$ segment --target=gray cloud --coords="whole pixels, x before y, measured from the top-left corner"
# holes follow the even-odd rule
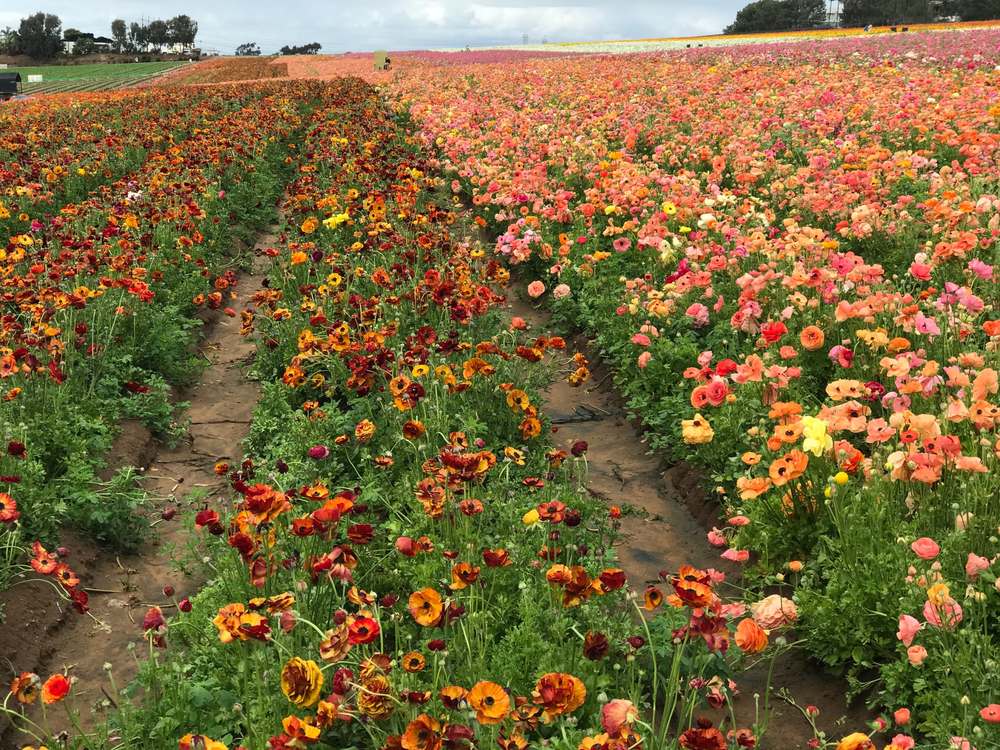
[[[526,33],[532,42],[604,40],[716,33],[729,23],[745,0],[632,0],[475,0],[373,0],[367,3],[335,4],[318,0],[283,0],[271,4],[241,2],[237,0],[205,0],[198,5],[170,0],[43,0],[26,4],[25,0],[7,0],[0,12],[0,26],[17,26],[21,18],[40,9],[59,15],[64,26],[108,35],[112,19],[166,18],[184,12],[199,21],[198,44],[229,54],[240,42],[257,41],[265,52],[276,51],[281,45],[319,41],[326,52],[359,51],[381,48],[400,50],[520,43]]]

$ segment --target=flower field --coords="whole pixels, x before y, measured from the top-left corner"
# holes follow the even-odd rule
[[[54,643],[56,659],[13,675],[4,708],[15,747],[281,750],[285,748],[630,750],[799,747],[892,750],[1000,747],[1000,504],[998,500],[1000,313],[1000,31],[973,31],[609,56],[493,52],[394,54],[398,71],[364,83],[357,56],[281,62],[220,60],[186,68],[169,89],[37,98],[3,111],[0,280],[0,512],[7,586],[41,576],[84,614],[92,596],[120,595],[71,566],[59,532],[70,526],[113,551],[178,563],[200,590],[183,596],[165,579],[160,602],[122,592],[134,624],[98,686],[73,677],[74,643]],[[547,392],[556,378],[590,394],[595,354],[646,435],[633,449],[692,467],[721,513],[697,541],[718,564],[674,566],[645,581],[619,559],[631,498],[591,492],[588,443],[561,443],[566,417],[548,412]],[[261,390],[240,455],[204,454],[220,490],[182,487],[169,498],[149,497],[131,470],[98,480],[121,419],[140,419],[166,442],[186,439],[179,393],[199,380],[198,330],[219,309],[256,349],[248,368]],[[770,689],[774,666],[791,648],[809,655],[811,668],[871,708],[871,724],[831,723],[823,708]],[[798,734],[782,734],[769,715],[783,697],[798,715]],[[552,315],[547,330],[509,312],[518,296]],[[157,548],[162,523],[184,525],[184,549]],[[114,682],[122,658],[139,663],[132,685]],[[743,683],[764,686],[747,702]]]

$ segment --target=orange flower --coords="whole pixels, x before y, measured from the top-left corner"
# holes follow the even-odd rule
[[[410,722],[401,738],[401,747],[405,750],[437,750],[442,746],[441,723],[426,714],[420,714],[414,720]]]
[[[224,743],[214,740],[202,735],[194,735],[189,733],[180,739],[178,743],[179,750],[227,750],[227,746]]]
[[[443,610],[443,604],[440,594],[432,588],[425,588],[411,594],[408,601],[408,608],[415,621],[425,627],[432,627],[439,623]]]
[[[40,679],[37,674],[29,672],[23,672],[14,678],[11,684],[10,691],[19,703],[26,704],[33,704],[36,700],[40,691]]]
[[[738,624],[735,636],[735,640],[740,649],[749,654],[755,654],[764,650],[768,644],[768,637],[766,632],[751,618],[745,618]]]
[[[801,451],[796,449],[776,459],[769,467],[769,475],[774,486],[781,486],[796,479],[802,475],[808,466],[808,456]]]
[[[42,700],[44,704],[49,705],[62,701],[69,693],[71,686],[71,681],[64,675],[60,674],[56,674],[49,677],[42,686],[41,691]]]
[[[422,654],[416,651],[412,651],[403,656],[401,660],[401,665],[404,670],[409,673],[416,673],[422,671],[426,666],[426,660]]]
[[[542,718],[548,724],[557,716],[570,713],[580,707],[585,701],[587,692],[583,682],[578,678],[572,675],[563,673],[549,673],[542,676],[538,681],[532,693],[534,703],[542,707]]]
[[[498,724],[508,715],[510,708],[510,698],[501,686],[495,683],[486,681],[480,681],[473,686],[466,697],[468,704],[476,713],[476,719],[481,724]]]
[[[689,565],[680,566],[678,575],[673,577],[672,584],[677,595],[683,604],[692,607],[705,607],[715,598],[710,583],[710,578],[706,572]]]
[[[825,339],[823,331],[818,327],[814,325],[810,325],[803,329],[800,334],[800,344],[808,351],[815,351],[819,349],[824,345]]]

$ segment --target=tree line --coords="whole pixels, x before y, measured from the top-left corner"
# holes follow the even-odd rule
[[[317,42],[311,43],[299,46],[283,46],[280,50],[280,55],[317,54],[321,48],[321,44]],[[235,56],[259,56],[262,54],[259,45],[255,42],[248,42],[238,46],[235,51]]]
[[[98,36],[72,28],[63,31],[61,19],[54,14],[38,12],[21,20],[18,29],[8,28],[0,29],[0,54],[9,55],[23,54],[34,59],[52,59],[64,52],[66,42],[72,42],[73,54],[82,55],[97,51]],[[187,15],[182,14],[165,20],[155,20],[145,24],[135,23],[128,24],[122,19],[115,19],[111,25],[111,42],[115,51],[120,53],[157,52],[171,44],[193,45],[199,25]]]
[[[838,23],[843,26],[889,25],[933,21],[946,19],[968,21],[1000,18],[1000,0],[844,0]],[[727,34],[752,33],[817,28],[827,25],[826,0],[755,0],[739,10],[733,23],[723,31]]]

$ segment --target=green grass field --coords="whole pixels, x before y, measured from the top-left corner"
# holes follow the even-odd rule
[[[22,77],[23,93],[49,93],[69,91],[97,91],[125,87],[162,73],[185,63],[169,61],[167,62],[121,63],[99,63],[75,65],[13,66],[7,68],[6,72],[19,72]],[[27,76],[41,74],[45,79],[40,83],[27,83]]]

